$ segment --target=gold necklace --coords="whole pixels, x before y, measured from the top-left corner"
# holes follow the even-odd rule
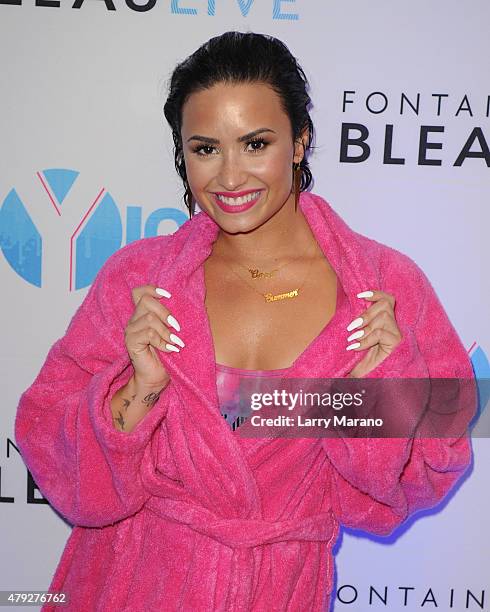
[[[294,258],[290,261],[276,268],[269,272],[265,271],[261,271],[257,268],[249,268],[239,264],[238,265],[242,268],[250,273],[252,277],[252,279],[271,278],[274,274],[302,257],[302,255]]]
[[[263,293],[259,291],[248,282],[243,279],[234,269],[234,268],[225,261],[224,262],[227,267],[243,282],[248,285],[251,289],[260,295],[265,299],[266,303],[269,303],[285,299],[291,299],[299,296],[300,291],[304,285],[309,275],[313,258],[311,258],[308,266],[308,270],[302,284],[298,287],[289,291],[277,294],[267,293]],[[310,251],[312,255],[316,246],[313,244],[313,249]]]
[[[240,264],[236,264],[245,270],[249,272],[254,280],[264,278],[271,278],[274,274],[302,257],[304,255],[300,255],[280,266],[276,268],[271,271],[261,271],[257,268],[252,268],[246,267]]]

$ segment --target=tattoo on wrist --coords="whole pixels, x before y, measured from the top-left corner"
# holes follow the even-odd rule
[[[161,390],[157,392],[151,392],[144,397],[141,401],[142,403],[151,408],[158,400],[160,396]],[[123,415],[119,409],[118,412],[118,417],[113,416],[113,420],[116,427],[119,426],[118,428],[122,431],[126,430],[125,429],[125,421]],[[122,408],[124,411],[126,413],[130,404],[134,401],[137,396],[136,394],[132,394],[131,399],[121,398],[123,403]]]
[[[131,400],[129,400],[125,398],[123,398],[123,407],[126,412],[131,402],[136,398],[136,394],[134,394],[133,396],[132,394]]]
[[[124,430],[125,422],[123,417],[120,411],[118,412],[119,416],[118,418],[114,417],[114,421],[119,424],[120,428],[122,431]]]
[[[160,396],[161,390],[158,393],[152,392],[147,395],[143,398],[142,402],[148,406],[152,407],[158,400]]]

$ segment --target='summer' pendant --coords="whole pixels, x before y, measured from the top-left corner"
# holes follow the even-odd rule
[[[265,301],[267,302],[271,302],[279,300],[288,299],[296,297],[299,295],[299,288],[298,288],[288,292],[280,294],[274,294],[270,293],[264,294]]]

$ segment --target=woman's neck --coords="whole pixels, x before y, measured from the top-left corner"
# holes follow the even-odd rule
[[[216,240],[213,245],[213,254],[238,263],[243,262],[277,262],[311,252],[315,238],[303,213],[299,207],[297,211],[283,211],[284,207],[262,225],[251,231],[231,234],[220,229]]]

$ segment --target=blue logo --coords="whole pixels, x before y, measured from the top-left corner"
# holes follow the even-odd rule
[[[469,350],[472,365],[477,383],[479,403],[478,411],[473,421],[475,424],[488,405],[490,400],[490,365],[487,356],[482,348],[475,342]]]
[[[165,9],[169,11],[171,15],[186,16],[186,17],[201,16],[206,12],[208,16],[216,17],[216,0],[207,0],[207,5],[198,9],[194,7],[182,6],[181,2],[186,4],[185,0],[171,0],[169,6],[165,5]],[[299,14],[289,10],[287,5],[292,3],[295,4],[297,0],[270,0],[270,7],[273,19],[290,20],[299,20]],[[146,12],[154,9],[157,4],[157,0],[147,0],[146,4],[132,0],[125,0],[126,8],[139,13]],[[255,0],[234,0],[241,13],[242,17],[248,17],[250,12],[253,7]],[[121,9],[122,2],[115,4],[113,0],[104,0],[105,8],[106,11],[115,11]],[[61,2],[42,3],[36,2],[34,6],[47,6],[51,8],[61,8]],[[82,9],[85,0],[75,0],[71,7],[73,9]],[[3,0],[0,4],[11,4],[22,5],[22,0]],[[162,10],[162,5],[157,8]],[[289,6],[290,9],[296,8]],[[263,4],[264,0],[260,3]]]
[[[67,235],[66,251],[60,257],[68,257],[69,271],[68,287],[70,291],[85,288],[91,284],[105,261],[123,245],[123,225],[120,211],[113,197],[105,188],[92,190],[86,187],[77,195],[73,193],[79,180],[79,171],[55,168],[36,172],[40,196],[37,202],[24,202],[15,188],[10,189],[0,209],[0,247],[11,268],[27,282],[37,287],[43,287],[43,255],[45,240],[31,216],[43,206],[49,206],[53,214],[52,228]],[[170,221],[176,224],[176,229],[188,219],[187,214],[176,208],[160,208],[149,214],[142,228],[142,208],[137,206],[126,206],[125,244],[146,237],[157,236],[161,221]],[[46,218],[46,213],[43,209],[41,217]],[[68,231],[64,215],[70,225]],[[87,203],[85,193],[90,193]]]

